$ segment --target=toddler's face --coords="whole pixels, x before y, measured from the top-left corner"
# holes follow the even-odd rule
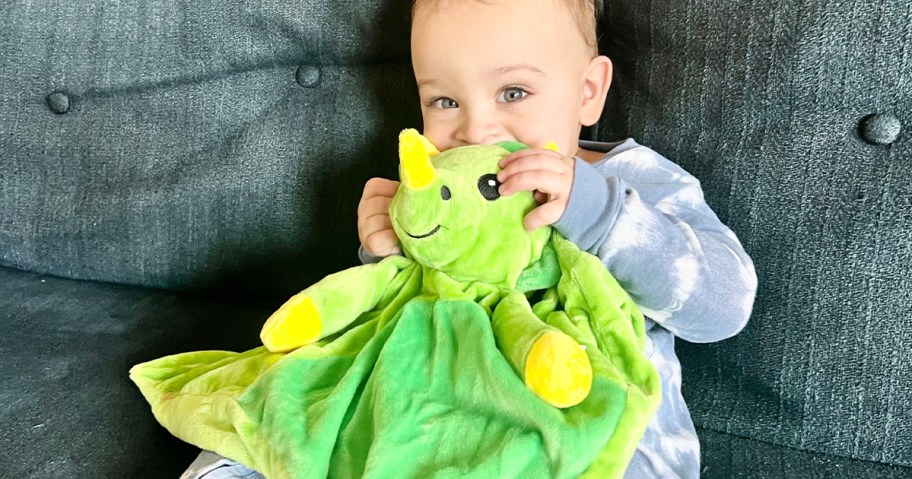
[[[473,0],[436,0],[419,5],[413,22],[411,44],[413,68],[418,85],[424,124],[424,134],[441,150],[468,144],[490,144],[505,140],[516,140],[533,147],[541,147],[552,139],[564,155],[575,155],[581,124],[580,116],[584,78],[591,54],[570,11],[557,0],[496,0],[489,2]]]

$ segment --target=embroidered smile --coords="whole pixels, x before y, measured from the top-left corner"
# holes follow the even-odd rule
[[[429,232],[425,234],[421,235],[413,235],[407,232],[405,233],[412,238],[417,239],[425,238],[430,236],[436,233],[441,227],[442,226],[438,225],[436,227]]]

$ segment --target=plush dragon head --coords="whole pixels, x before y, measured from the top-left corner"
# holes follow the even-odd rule
[[[499,183],[496,178],[500,160],[511,153],[527,147],[521,143],[504,142],[493,145],[476,145],[454,148],[441,153],[423,136],[413,129],[406,129],[399,136],[400,177],[401,184],[389,210],[393,227],[407,255],[423,265],[443,272],[460,281],[479,281],[511,288],[522,271],[540,258],[542,250],[550,235],[550,228],[544,227],[530,233],[525,230],[522,218],[536,205],[530,191],[502,197],[498,192]]]

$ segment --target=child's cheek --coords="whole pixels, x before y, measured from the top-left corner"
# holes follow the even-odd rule
[[[424,122],[424,130],[422,134],[440,151],[444,151],[454,146],[452,143],[452,129],[447,121],[441,118],[439,112],[431,112],[425,115]]]
[[[432,127],[430,128],[426,127],[423,135],[440,151],[444,151],[450,148],[449,142],[447,139],[447,137],[439,133],[439,129]]]

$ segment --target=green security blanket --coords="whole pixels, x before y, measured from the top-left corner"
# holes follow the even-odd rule
[[[132,367],[130,375],[150,404],[157,420],[178,438],[241,462],[271,478],[352,477],[621,477],[661,398],[658,375],[644,354],[644,321],[641,312],[596,257],[582,251],[546,226],[528,234],[523,227],[523,216],[536,206],[530,192],[500,198],[495,175],[500,159],[525,145],[508,142],[496,145],[460,147],[441,153],[413,129],[400,135],[400,187],[389,212],[405,254],[330,275],[289,300],[267,320],[261,335],[264,346],[246,352],[200,351],[169,356]]]

